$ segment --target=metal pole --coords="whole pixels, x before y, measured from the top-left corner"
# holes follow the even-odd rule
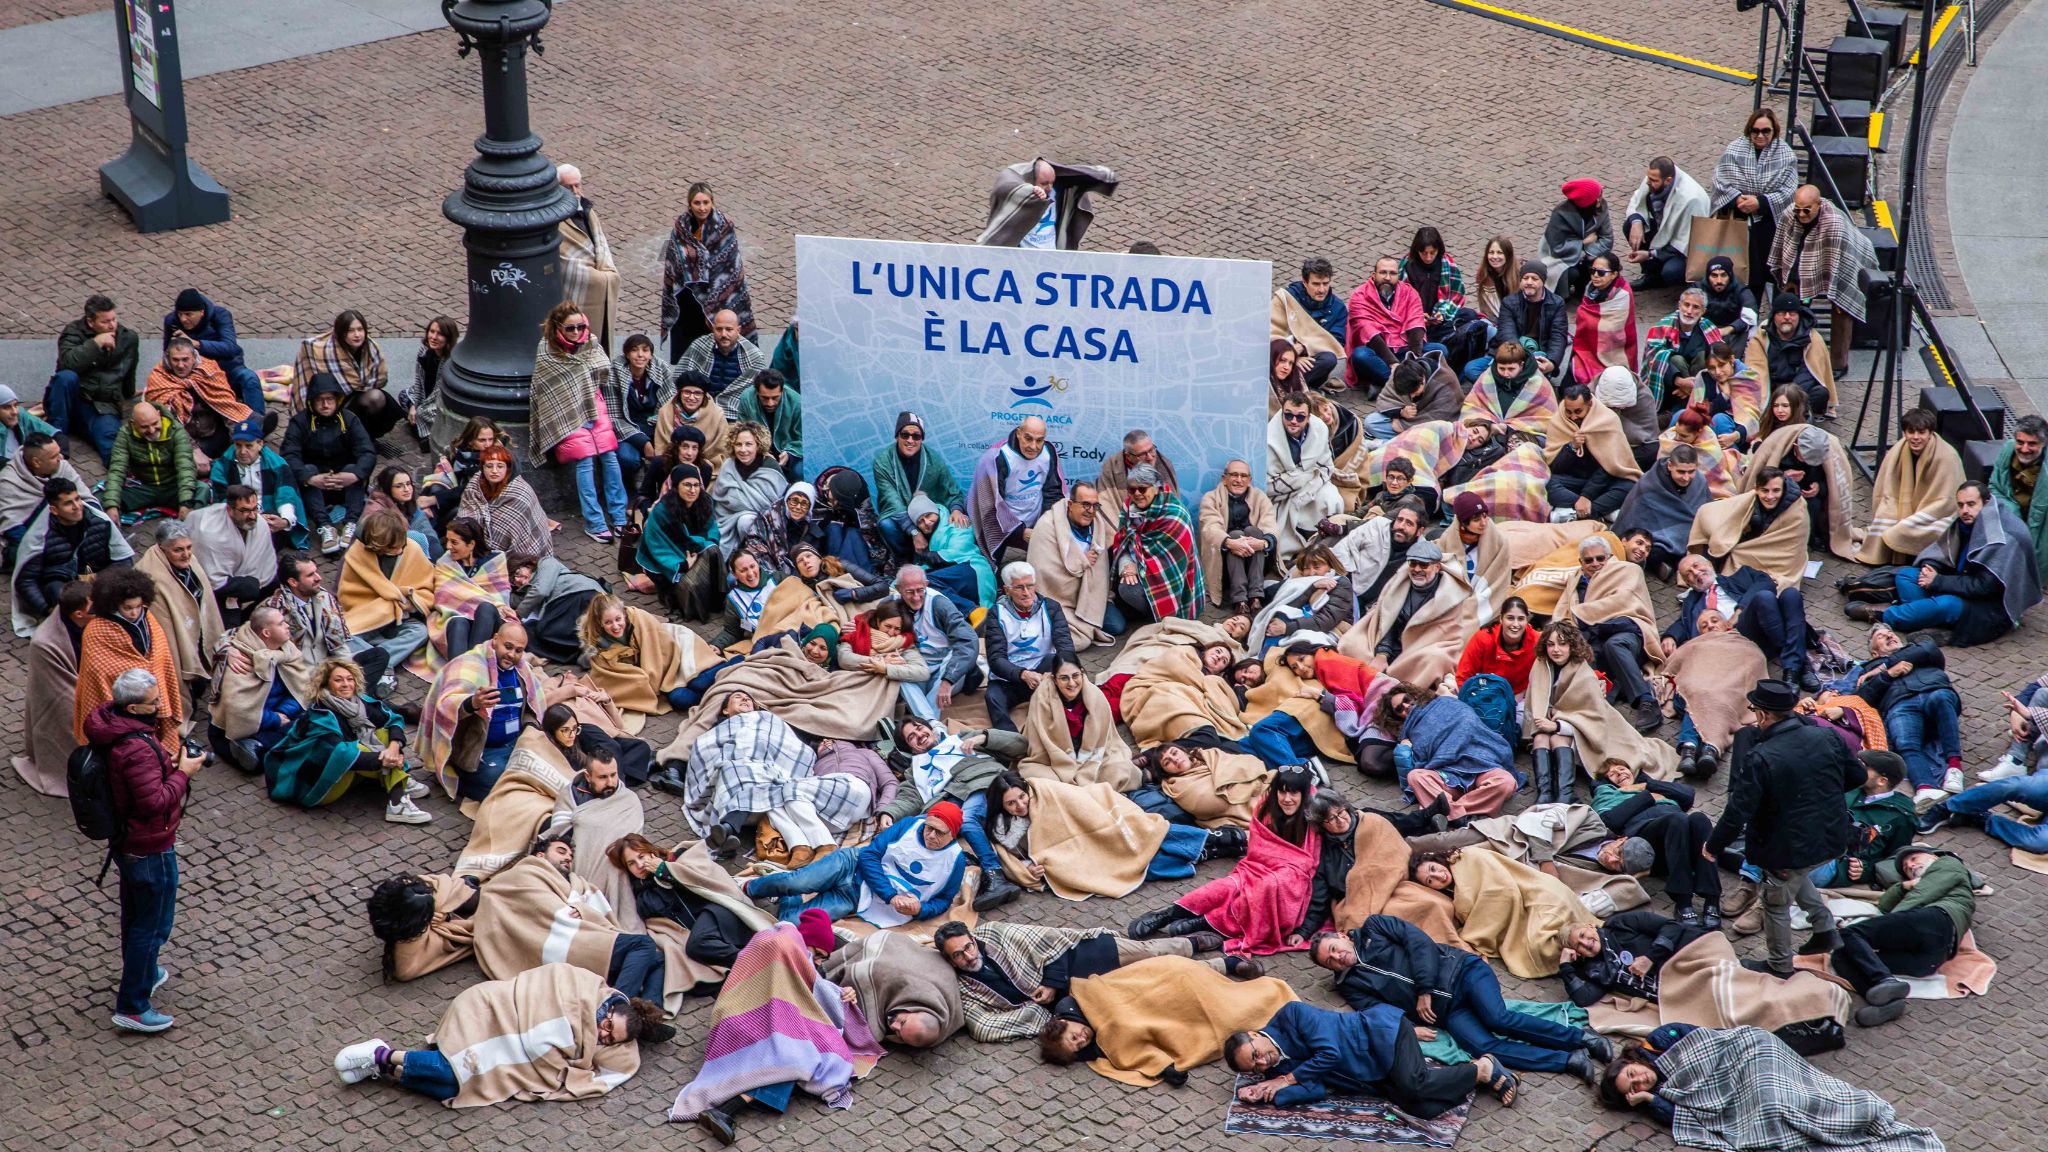
[[[1785,122],[1788,128],[1797,122],[1799,99],[1804,70],[1804,25],[1806,17],[1806,0],[1793,0],[1790,21],[1790,79]]]
[[[1936,0],[1923,0],[1919,50],[1915,67],[1913,102],[1901,179],[1897,231],[1900,264],[1893,280],[1892,314],[1885,346],[1885,370],[1879,418],[1876,428],[1876,458],[1881,461],[1889,447],[1889,438],[1899,404],[1900,362],[1910,340],[1910,313],[1917,295],[1910,276],[1908,256],[1912,222],[1915,212],[1922,155],[1925,76],[1932,59],[1932,31],[1936,16]]]

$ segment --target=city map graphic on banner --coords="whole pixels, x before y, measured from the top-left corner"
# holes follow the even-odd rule
[[[1043,418],[1070,479],[1093,479],[1128,429],[1145,428],[1175,467],[1190,506],[1217,483],[1228,459],[1244,458],[1263,482],[1271,270],[1268,262],[918,243],[799,235],[795,238],[807,475],[840,463],[867,473],[876,450],[891,443],[897,412],[913,411],[965,488],[983,451],[1029,416]]]

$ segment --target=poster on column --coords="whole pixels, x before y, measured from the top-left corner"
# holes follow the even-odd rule
[[[1263,482],[1271,266],[1267,262],[918,243],[799,235],[795,238],[807,475],[841,463],[868,475],[876,451],[891,443],[897,412],[914,411],[965,490],[983,453],[1029,416],[1043,419],[1069,479],[1093,479],[1129,429],[1145,429],[1176,469],[1190,512],[1233,457],[1250,461],[1256,482]]]

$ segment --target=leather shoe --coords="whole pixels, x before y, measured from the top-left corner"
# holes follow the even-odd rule
[[[1796,970],[1792,971],[1782,971],[1775,968],[1766,960],[1745,959],[1741,961],[1741,965],[1748,970],[1773,976],[1781,980],[1790,979]]]
[[[1221,951],[1226,942],[1222,935],[1213,931],[1204,930],[1195,932],[1185,937],[1189,942],[1194,953],[1199,954]]]
[[[1126,934],[1130,939],[1137,940],[1147,939],[1157,935],[1168,925],[1185,916],[1185,912],[1176,905],[1169,906],[1141,915],[1128,924]]]
[[[1646,700],[1637,704],[1634,710],[1633,725],[1640,733],[1649,734],[1661,727],[1663,720],[1660,710],[1654,702]]]
[[[1854,1017],[1856,1024],[1861,1027],[1875,1027],[1898,1019],[1906,1010],[1908,1001],[1902,999],[1882,1004],[1867,1004],[1855,1010]]]
[[[1722,924],[1722,914],[1716,903],[1709,900],[1700,918],[1700,927],[1706,931],[1717,932],[1721,930]]]
[[[1571,1053],[1563,1070],[1570,1074],[1577,1076],[1586,1084],[1590,1086],[1597,1083],[1600,1073],[1600,1067],[1585,1049],[1581,1049]]]
[[[736,1141],[736,1129],[733,1118],[729,1113],[714,1107],[708,1107],[698,1116],[698,1125],[713,1135],[722,1145],[730,1146]]]
[[[1852,601],[1844,605],[1844,613],[1849,619],[1861,623],[1872,623],[1881,619],[1887,606],[1859,601]]]
[[[1002,906],[1014,900],[1022,894],[1022,888],[997,869],[985,872],[987,888],[975,897],[973,905],[976,912],[986,912]]]
[[[1842,946],[1843,942],[1839,930],[1831,929],[1826,931],[1814,933],[1798,950],[1798,955],[1819,955],[1831,953]]]
[[[1230,979],[1237,981],[1248,981],[1263,977],[1266,973],[1263,963],[1254,958],[1232,956],[1225,959],[1226,973]]]
[[[1819,676],[1812,667],[1806,666],[1801,669],[1797,679],[1797,684],[1801,691],[1809,693],[1817,693],[1822,690],[1823,684]]]
[[[1587,1029],[1582,1032],[1583,1047],[1592,1059],[1602,1064],[1609,1062],[1614,1058],[1615,1052],[1613,1043],[1598,1032],[1591,1029]]]
[[[1678,750],[1677,772],[1682,776],[1689,777],[1695,773],[1699,750],[1696,744],[1690,742],[1679,745]]]
[[[1891,976],[1871,986],[1864,994],[1865,1003],[1878,1006],[1888,1005],[1896,1001],[1902,1000],[1910,994],[1910,986],[1906,981],[1895,976]]]

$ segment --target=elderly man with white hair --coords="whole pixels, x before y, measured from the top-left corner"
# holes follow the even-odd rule
[[[978,665],[980,638],[964,611],[943,593],[934,593],[924,568],[909,563],[898,570],[894,583],[895,596],[912,612],[915,642],[930,674],[923,683],[900,682],[901,692],[916,714],[935,720],[956,694],[975,690],[984,679]]]
[[[612,348],[612,321],[617,312],[621,278],[593,203],[583,195],[583,175],[575,165],[563,164],[557,167],[557,180],[575,201],[576,210],[559,224],[564,297],[578,301],[590,325],[590,338],[609,352]],[[623,414],[613,413],[614,420]]]
[[[1004,566],[1000,575],[1001,594],[979,626],[989,669],[987,704],[991,728],[1017,732],[1010,710],[1027,701],[1042,679],[1050,675],[1062,661],[1076,662],[1067,616],[1058,605],[1038,595],[1036,573],[1030,564],[1019,561]]]

